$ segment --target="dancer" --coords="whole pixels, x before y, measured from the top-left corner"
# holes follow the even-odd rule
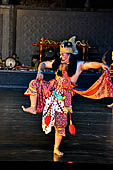
[[[60,48],[60,58],[50,61],[41,62],[38,68],[37,77],[35,81],[34,79],[34,82],[39,81],[43,76],[43,72],[45,68],[52,68],[55,72],[56,78],[48,82],[48,86],[42,86],[44,87],[42,88],[47,90],[43,90],[43,97],[45,96],[43,108],[42,123],[42,127],[46,134],[50,133],[53,125],[55,128],[55,138],[54,153],[60,156],[64,155],[63,154],[59,149],[63,136],[65,136],[65,128],[67,124],[67,114],[68,112],[72,112],[72,104],[71,106],[72,95],[74,83],[76,83],[80,75],[84,70],[93,69],[97,69],[101,68],[104,70],[108,69],[109,70],[108,66],[104,65],[103,63],[95,62],[91,62],[77,61],[77,57],[76,57],[75,53],[72,42],[66,40],[61,43]],[[30,91],[31,92],[30,96],[32,96],[31,101],[31,107],[29,108],[24,108],[23,110],[31,113],[36,114],[37,110],[36,102],[38,94],[36,89],[36,83],[34,83],[34,87],[31,88]],[[44,83],[44,80],[42,80],[42,83]],[[33,96],[32,94],[33,91]]]

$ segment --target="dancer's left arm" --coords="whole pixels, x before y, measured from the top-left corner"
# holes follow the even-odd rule
[[[103,70],[107,70],[105,69],[109,70],[110,68],[106,65],[102,63],[96,62],[86,62],[81,65],[81,69],[82,71],[90,69],[97,69],[102,68]]]
[[[77,67],[76,73],[71,77],[71,81],[75,83],[77,82],[78,78],[83,71],[90,69],[97,69],[102,68],[103,70],[107,70],[105,69],[110,70],[108,66],[102,63],[96,62],[78,62]]]

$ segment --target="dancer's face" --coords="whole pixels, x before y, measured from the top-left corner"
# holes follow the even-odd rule
[[[60,53],[61,58],[62,62],[67,63],[69,62],[70,54],[68,53],[62,53],[64,52]]]

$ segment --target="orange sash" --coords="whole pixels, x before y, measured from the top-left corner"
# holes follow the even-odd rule
[[[84,91],[83,90],[73,89],[73,92],[79,94],[84,97],[86,97],[92,99],[99,99],[107,97],[113,97],[113,86],[112,81],[110,76],[110,72],[109,74],[108,70],[105,70],[98,80],[88,89]]]

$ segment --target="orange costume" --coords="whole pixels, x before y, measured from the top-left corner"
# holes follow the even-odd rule
[[[79,94],[84,97],[86,97],[92,99],[101,99],[107,97],[113,97],[113,86],[109,71],[105,70],[98,80],[87,90],[83,91],[83,90],[74,89],[73,91],[78,94]]]

